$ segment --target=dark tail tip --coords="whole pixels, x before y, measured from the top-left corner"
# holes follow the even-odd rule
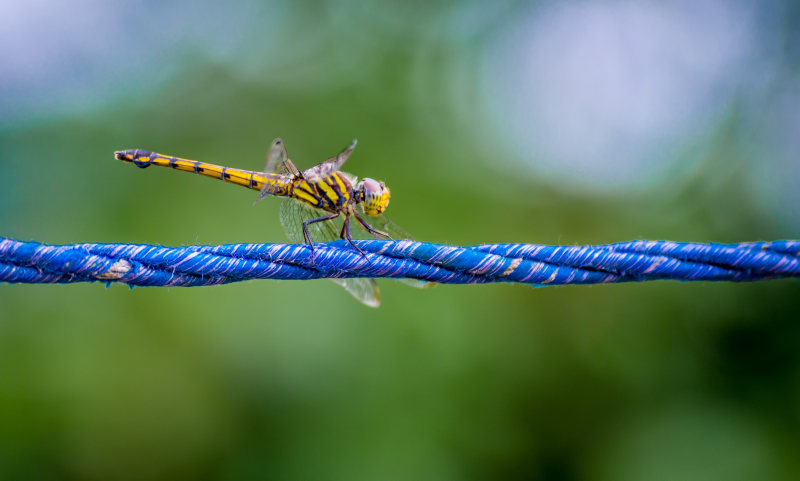
[[[150,157],[153,155],[151,152],[144,151],[138,150],[132,150],[116,151],[114,154],[116,159],[121,160],[128,162],[131,162],[135,165],[141,168],[148,167],[152,161]],[[147,159],[143,161],[137,160],[143,157]]]

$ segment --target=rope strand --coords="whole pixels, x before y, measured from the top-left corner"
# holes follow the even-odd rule
[[[366,253],[369,261],[343,241],[315,245],[313,262],[309,246],[290,244],[232,244],[213,246],[168,247],[138,244],[78,244],[57,246],[0,238],[0,282],[27,283],[121,282],[133,286],[188,286],[213,285],[255,279],[305,279],[362,277],[385,278],[414,278],[438,283],[465,284],[512,282],[538,285],[592,284],[670,279],[688,281],[751,281],[771,278],[800,277],[800,241],[783,241],[734,244],[705,244],[658,241],[637,241],[595,246],[554,246],[519,244],[491,244],[468,247],[458,247],[407,241],[355,240],[357,246]]]

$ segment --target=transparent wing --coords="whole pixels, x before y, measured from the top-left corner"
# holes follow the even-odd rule
[[[302,227],[304,221],[324,216],[328,212],[313,208],[303,203],[288,197],[283,199],[280,209],[280,220],[287,237],[293,242],[300,244],[305,243]],[[317,243],[333,241],[338,239],[338,229],[332,220],[315,223],[308,226],[308,230],[313,242]]]
[[[394,240],[407,240],[416,241],[415,238],[401,227],[392,221],[384,214],[374,216],[362,215],[362,218],[366,221],[373,227],[388,234]]]
[[[277,173],[283,175],[290,175],[294,176],[299,174],[299,171],[289,158],[285,145],[281,138],[276,138],[273,141],[268,152],[266,164],[264,170],[265,173]]]
[[[304,221],[324,216],[327,212],[311,207],[291,198],[284,198],[280,208],[280,220],[287,237],[293,242],[301,244],[305,242],[301,225]],[[375,279],[365,278],[352,279],[331,279],[342,286],[359,301],[370,307],[378,307],[380,303],[380,292]],[[331,220],[309,224],[308,230],[313,242],[327,242],[339,239],[339,227]]]
[[[362,208],[360,213],[362,218],[371,226],[376,229],[386,233],[394,240],[406,240],[415,241],[417,240],[406,231],[383,214],[372,216],[365,215]],[[416,288],[429,288],[435,286],[434,282],[417,279],[402,278],[397,280]]]
[[[340,168],[347,160],[357,145],[357,141],[355,138],[347,147],[334,157],[328,159],[322,163],[303,172],[303,176],[318,176],[323,177],[341,169]]]
[[[266,164],[264,170],[265,173],[277,173],[283,175],[287,173],[285,169],[285,161],[289,158],[283,142],[280,138],[273,139],[273,141],[267,154]]]
[[[283,142],[280,138],[276,138],[272,143],[267,155],[267,161],[264,169],[264,173],[296,176],[300,173],[289,158]],[[256,203],[268,196],[276,194],[277,184],[271,183],[264,183],[257,199]]]

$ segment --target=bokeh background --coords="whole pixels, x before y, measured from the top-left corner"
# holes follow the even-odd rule
[[[385,180],[393,192],[390,217],[423,241],[464,245],[495,242],[583,244],[645,239],[730,242],[800,238],[800,9],[794,0],[545,1],[359,2],[349,0],[280,2],[35,1],[0,1],[0,236],[51,243],[141,242],[173,245],[284,241],[275,200],[252,205],[255,193],[213,180],[157,168],[140,170],[112,158],[116,149],[139,148],[246,169],[260,169],[271,138],[282,136],[298,166],[311,166],[359,138],[347,170]],[[800,284],[791,280],[747,284],[659,283],[534,289],[518,285],[440,286],[428,291],[382,281],[383,307],[362,307],[337,285],[325,280],[308,282],[257,281],[209,288],[129,288],[120,285],[0,286],[0,479],[208,479],[453,480],[458,479],[719,480],[800,478]]]

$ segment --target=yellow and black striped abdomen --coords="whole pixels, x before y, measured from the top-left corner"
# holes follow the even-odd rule
[[[346,177],[339,172],[335,172],[329,175],[308,179],[301,178],[297,179],[292,183],[289,195],[300,201],[317,208],[331,212],[338,212],[343,210],[349,203],[353,196],[353,189],[352,185]]]
[[[273,195],[289,195],[290,183],[289,177],[276,174],[269,174],[232,168],[171,156],[167,156],[153,152],[136,149],[115,152],[115,158],[132,163],[139,167],[143,168],[153,165],[172,168],[172,169],[187,172],[191,172],[201,175],[218,179],[255,190],[260,190],[266,185]]]

